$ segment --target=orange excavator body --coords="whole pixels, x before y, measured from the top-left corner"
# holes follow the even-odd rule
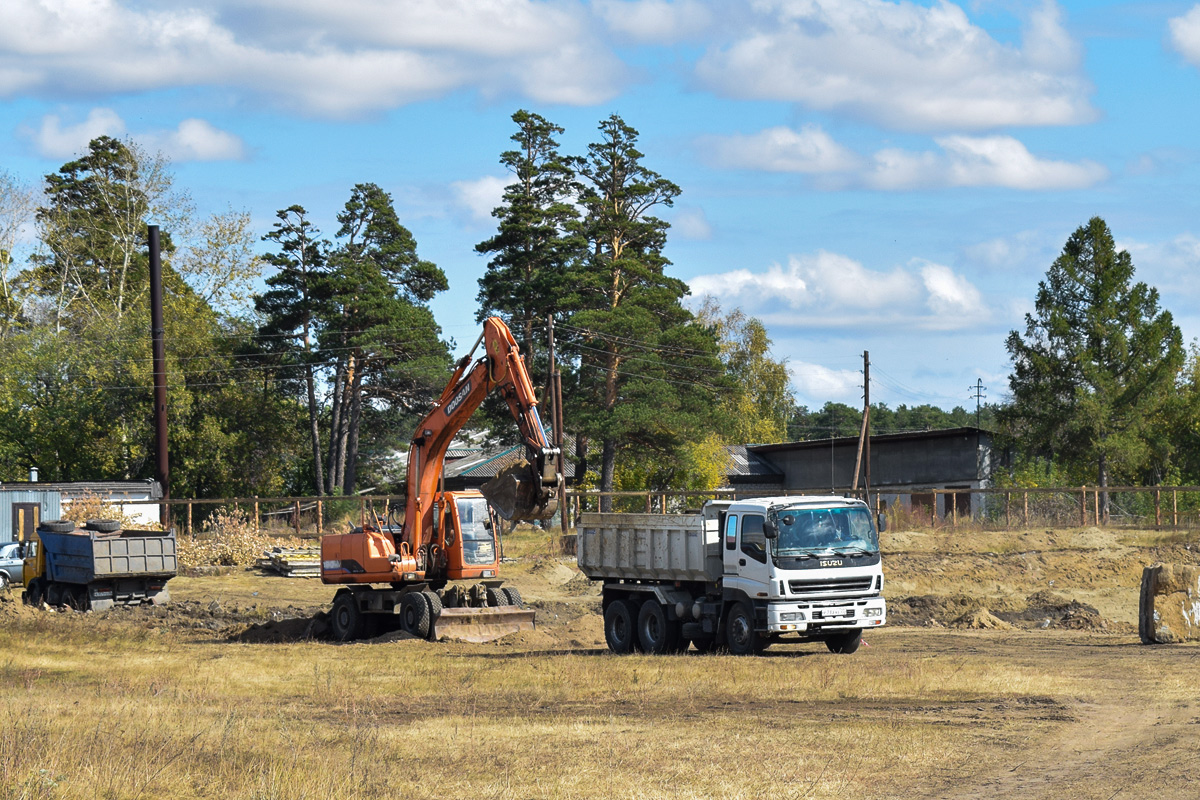
[[[389,584],[394,590],[412,587],[440,591],[449,581],[483,579],[497,586],[500,551],[497,534],[500,520],[548,519],[556,512],[560,476],[554,464],[558,451],[551,447],[538,415],[536,396],[514,337],[501,319],[492,316],[485,321],[483,332],[470,353],[460,360],[434,408],[417,427],[409,449],[405,513],[402,526],[366,525],[347,534],[325,536],[322,540],[322,581],[329,584]],[[508,469],[478,491],[440,491],[446,453],[452,441],[486,397],[493,391],[501,391],[526,443],[527,459]],[[485,354],[472,364],[471,358],[482,342]]]

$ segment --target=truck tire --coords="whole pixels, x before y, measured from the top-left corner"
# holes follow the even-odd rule
[[[38,526],[39,529],[54,533],[69,533],[74,531],[76,527],[74,522],[67,520],[43,520]]]
[[[64,605],[64,587],[60,584],[56,582],[51,582],[47,588],[45,594],[45,598],[48,605],[52,607],[58,607]]]
[[[42,578],[35,578],[29,583],[24,595],[24,599],[27,604],[34,607],[40,607],[44,598],[44,584]]]
[[[763,637],[754,629],[755,621],[754,613],[751,607],[743,601],[738,601],[730,610],[726,625],[726,639],[730,652],[735,655],[752,655],[760,653],[764,647]]]
[[[630,654],[634,649],[637,636],[635,627],[629,605],[625,600],[615,600],[609,604],[604,614],[604,627],[606,643],[612,652],[619,655]]]
[[[429,638],[431,627],[431,609],[429,604],[419,592],[409,592],[402,597],[400,607],[401,626],[404,631],[418,638],[425,639]]]
[[[826,645],[830,652],[840,654],[851,654],[857,651],[861,643],[862,631],[859,629],[826,639]]]
[[[508,604],[520,607],[523,606],[523,599],[519,591],[515,588],[508,587],[503,590],[507,596]]]
[[[657,655],[666,654],[675,651],[680,635],[678,625],[669,620],[662,605],[657,600],[651,599],[642,603],[638,613],[637,627],[638,639],[644,652]]]
[[[331,634],[334,640],[342,642],[352,641],[361,637],[364,627],[363,615],[359,609],[357,601],[353,593],[347,591],[339,594],[335,597],[330,614],[330,624]]]
[[[107,519],[90,519],[86,521],[85,527],[87,530],[104,533],[113,533],[121,530],[122,525],[120,521]]]

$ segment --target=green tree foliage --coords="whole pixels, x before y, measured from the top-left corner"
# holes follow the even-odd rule
[[[4,338],[20,323],[22,316],[22,304],[17,282],[17,259],[15,255],[22,229],[32,218],[36,204],[33,191],[10,173],[0,171],[0,339]]]
[[[579,189],[570,160],[560,155],[556,138],[564,129],[531,112],[520,110],[511,116],[518,130],[511,138],[519,147],[502,153],[500,160],[516,180],[505,188],[502,204],[492,212],[498,221],[498,234],[476,245],[476,251],[492,256],[480,281],[478,322],[493,314],[503,317],[513,330],[530,369],[536,373],[541,363],[534,333],[542,331],[548,315],[559,313],[567,266],[577,255],[578,239],[565,234],[578,215],[572,201]]]
[[[1167,409],[1184,357],[1181,334],[1170,313],[1159,308],[1158,291],[1133,279],[1134,267],[1128,252],[1117,250],[1107,224],[1097,216],[1074,232],[1038,287],[1034,313],[1027,315],[1025,333],[1011,332],[1006,343],[1014,368],[1009,380],[1013,403],[1000,415],[1013,437],[1022,442],[1031,453],[1050,457],[1068,464],[1091,464],[1099,486],[1108,486],[1111,474],[1130,481],[1151,462],[1154,421]]]
[[[716,425],[717,399],[727,385],[713,332],[697,323],[680,302],[687,293],[687,285],[663,272],[669,263],[662,252],[669,224],[653,215],[658,208],[672,205],[680,188],[643,165],[643,155],[636,147],[638,132],[614,114],[600,124],[600,140],[588,146],[588,155],[571,160],[583,186],[579,201],[584,217],[571,229],[587,243],[587,250],[571,269],[563,306],[572,310],[565,327],[565,347],[575,358],[579,370],[570,402],[564,401],[570,423],[601,443],[600,490],[613,490],[619,452],[636,460],[654,454],[665,470],[646,479],[654,486],[674,480],[675,463],[669,456]]]

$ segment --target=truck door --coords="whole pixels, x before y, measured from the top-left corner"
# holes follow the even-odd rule
[[[764,516],[758,514],[741,514],[736,516],[730,515],[726,520],[725,585],[730,588],[739,588],[752,598],[767,597],[770,572],[767,556],[767,544],[763,529]],[[730,538],[736,524],[738,533],[736,540]]]

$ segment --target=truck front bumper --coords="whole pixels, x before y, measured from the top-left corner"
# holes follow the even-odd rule
[[[873,628],[884,625],[886,621],[886,602],[881,596],[863,599],[855,598],[798,603],[792,602],[769,603],[767,611],[767,632],[771,634],[788,633],[813,633],[827,629]]]

